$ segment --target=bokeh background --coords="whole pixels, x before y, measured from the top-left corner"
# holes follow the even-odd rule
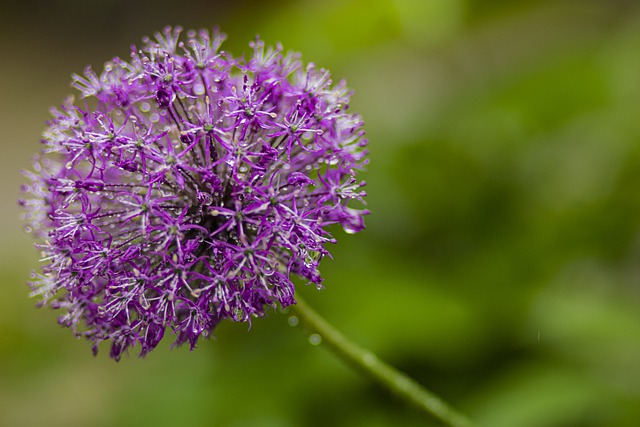
[[[236,53],[249,51],[247,44],[257,33],[269,43],[283,42],[285,48],[303,52],[303,58],[330,69],[335,80],[345,78],[356,93],[351,106],[365,117],[372,159],[366,175],[369,206],[368,229],[352,237],[336,229],[335,259],[323,261],[326,290],[301,287],[300,293],[340,330],[408,373],[488,427],[603,427],[640,425],[640,3],[616,0],[336,0],[228,1],[182,0],[43,0],[0,3],[0,416],[0,426],[384,426],[434,425],[341,364],[325,348],[310,345],[302,331],[287,324],[287,314],[276,312],[247,326],[227,323],[218,328],[215,339],[202,342],[196,351],[162,345],[143,360],[134,354],[115,364],[104,351],[94,359],[88,345],[57,325],[55,311],[35,309],[25,282],[39,258],[18,216],[20,169],[28,168],[51,105],[58,105],[69,92],[70,74],[92,63],[96,68],[115,55],[127,57],[130,45],[170,23],[192,28],[219,26],[230,36],[224,49]]]

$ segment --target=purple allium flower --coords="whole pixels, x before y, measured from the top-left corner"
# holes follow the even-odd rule
[[[139,344],[141,356],[156,347],[168,327],[175,334],[178,345],[188,342],[193,349],[200,336],[208,336],[222,319],[244,322],[279,304],[283,307],[295,303],[291,273],[321,287],[318,263],[328,253],[323,244],[335,241],[325,228],[337,222],[350,234],[363,230],[366,211],[348,206],[349,200],[363,201],[362,183],[355,174],[367,162],[361,117],[347,112],[350,92],[342,82],[333,86],[328,71],[302,64],[297,53],[283,53],[281,46],[267,48],[260,39],[250,44],[254,52],[248,61],[218,50],[225,37],[217,32],[189,31],[181,42],[181,28],[167,28],[133,50],[129,62],[115,58],[98,74],[88,67],[83,76],[74,75],[72,86],[81,92],[84,101],[75,103],[72,96],[56,110],[43,136],[42,153],[34,159],[33,171],[25,172],[30,181],[23,190],[31,196],[23,201],[29,227],[37,236],[45,265],[30,281],[34,294],[42,297],[40,304],[65,310],[58,322],[92,341],[94,353],[101,341],[111,341],[111,356],[117,360],[128,348]]]

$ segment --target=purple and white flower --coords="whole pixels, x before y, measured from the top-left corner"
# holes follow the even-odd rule
[[[101,341],[111,341],[111,356],[118,360],[127,349],[139,345],[141,356],[155,348],[167,330],[174,332],[176,345],[188,342],[192,348],[224,318],[244,323],[273,307],[294,304],[293,274],[321,287],[318,263],[329,253],[324,244],[336,242],[326,227],[338,222],[349,234],[363,230],[365,210],[348,202],[362,205],[365,194],[356,173],[367,163],[361,116],[347,112],[350,94],[343,81],[333,86],[328,71],[301,63],[298,53],[283,53],[282,46],[268,47],[259,39],[250,44],[254,52],[247,61],[219,50],[225,36],[217,32],[188,31],[184,42],[177,26],[145,39],[141,49],[133,49],[129,62],[116,58],[106,63],[100,74],[87,67],[83,76],[74,75],[72,86],[83,94],[80,103],[70,97],[54,114],[42,139],[42,151],[35,159],[24,190],[25,217],[43,255],[42,271],[31,275],[32,294],[42,297],[40,304],[63,310],[59,322],[92,342],[95,353]]]

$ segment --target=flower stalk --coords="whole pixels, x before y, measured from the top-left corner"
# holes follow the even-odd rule
[[[299,293],[295,296],[296,304],[290,307],[304,328],[310,333],[321,337],[321,341],[342,360],[379,384],[389,391],[427,415],[436,418],[446,426],[455,427],[472,427],[476,426],[473,422],[450,406],[439,397],[402,372],[378,358],[375,354],[350,340],[328,322],[306,303]]]

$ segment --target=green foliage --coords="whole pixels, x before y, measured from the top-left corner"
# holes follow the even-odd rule
[[[325,291],[302,288],[306,300],[344,333],[407,372],[488,427],[634,427],[640,417],[640,164],[640,9],[630,3],[604,1],[458,1],[360,0],[316,2],[294,0],[270,3],[250,2],[251,13],[226,5],[225,22],[211,13],[205,25],[219,24],[235,44],[258,32],[264,39],[304,53],[304,58],[331,69],[335,80],[345,77],[356,92],[351,109],[363,113],[370,141],[371,163],[367,173],[369,210],[368,229],[359,236],[342,235],[333,260],[324,261]],[[215,339],[191,353],[184,349],[160,348],[143,360],[131,358],[116,364],[103,355],[92,359],[88,346],[54,325],[55,313],[34,310],[22,284],[35,257],[27,239],[12,230],[3,244],[3,292],[0,304],[0,425],[82,425],[359,426],[424,425],[424,420],[305,340],[302,332],[287,325],[287,314],[277,313],[247,325],[222,324]],[[54,85],[28,76],[32,84],[31,104],[16,121],[25,128],[3,144],[25,143],[18,161],[25,167],[38,139],[34,111],[43,111],[58,99],[42,100],[37,95]],[[122,24],[129,43],[149,31]],[[190,27],[202,22],[204,11],[194,11]],[[101,58],[121,51],[120,39]],[[19,65],[27,69],[34,59],[21,57]],[[9,179],[14,188],[20,183],[17,173]],[[73,52],[73,62],[81,61],[80,52]]]

